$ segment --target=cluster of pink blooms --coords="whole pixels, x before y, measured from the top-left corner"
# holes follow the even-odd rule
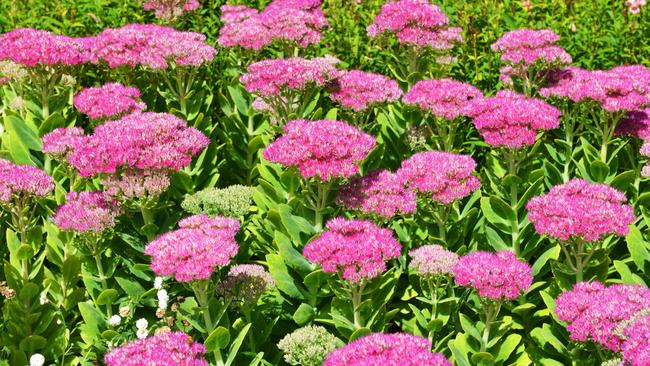
[[[234,238],[239,228],[239,220],[222,216],[211,218],[204,214],[200,214],[185,218],[179,222],[179,229],[163,234],[153,241],[146,245],[145,254],[152,256],[151,267],[158,276],[173,276],[178,282],[189,282],[193,280],[206,279],[211,276],[216,266],[226,266],[237,252],[239,248]]]
[[[650,158],[650,140],[646,141],[645,141],[640,150],[640,154],[646,157]],[[641,175],[645,177],[650,177],[650,162],[649,162],[642,168]]]
[[[115,202],[110,202],[102,192],[69,192],[66,197],[66,203],[60,206],[57,211],[52,220],[60,229],[67,231],[73,231],[79,233],[100,233],[107,229],[114,227],[116,218],[119,213],[119,209]]]
[[[473,99],[482,97],[483,95],[479,89],[470,84],[450,79],[433,79],[419,81],[404,95],[403,100],[406,104],[416,106],[423,110],[429,111],[435,116],[452,120],[463,115],[468,102]]]
[[[516,254],[510,251],[500,251],[493,253],[482,251],[478,251],[462,256],[453,268],[454,281],[459,285],[476,289],[480,296],[494,300],[509,300],[517,298],[520,294],[525,293],[531,285],[533,279],[532,270],[529,264],[519,260]]]
[[[634,14],[638,14],[640,12],[641,8],[642,7],[646,5],[646,0],[627,0],[626,3],[628,5],[628,9],[630,13]]]
[[[635,221],[634,211],[632,206],[624,204],[626,198],[623,193],[605,184],[594,184],[581,179],[575,178],[564,184],[555,186],[546,194],[532,198],[527,204],[529,219],[534,225],[537,232],[561,240],[569,240],[573,238],[578,238],[588,241],[597,241],[608,235],[612,234],[623,236],[629,232],[628,225]]]
[[[573,58],[562,48],[556,44],[560,37],[553,31],[547,29],[541,30],[519,29],[505,33],[491,46],[492,50],[501,53],[501,61],[507,65],[501,69],[501,79],[506,81],[511,80],[512,76],[524,77],[531,67],[547,69],[571,63]]]
[[[486,142],[494,147],[520,148],[524,145],[534,145],[537,131],[558,128],[561,111],[541,100],[532,98],[510,91],[503,90],[498,92],[494,97],[476,98],[469,102],[465,112],[472,118],[474,126],[478,129]]]
[[[340,73],[335,66],[340,60],[330,56],[310,59],[299,58],[277,59],[269,59],[254,63],[247,67],[248,74],[241,75],[240,80],[245,86],[245,88],[249,93],[254,93],[262,97],[271,97],[276,96],[288,90],[303,90],[309,87],[322,87],[328,82],[338,77]]]
[[[375,146],[376,142],[373,137],[344,122],[329,120],[310,121],[304,120],[294,120],[286,124],[284,128],[285,133],[266,148],[263,153],[263,157],[270,161],[297,168],[302,176],[306,178],[317,177],[321,180],[326,181],[336,178],[348,178],[360,172],[358,164],[364,160],[368,154]]]
[[[628,112],[626,118],[619,122],[616,128],[616,133],[619,135],[627,135],[639,138],[644,141],[639,153],[643,156],[650,157],[650,108],[645,108],[645,109]],[[648,163],[642,168],[641,175],[645,177],[650,177],[650,163]]]
[[[117,118],[122,115],[129,114],[138,111],[142,111],[146,109],[146,104],[139,100],[141,93],[137,88],[125,86],[119,83],[107,83],[102,86],[86,88],[74,96],[74,106],[81,112],[93,119],[104,119]]]
[[[45,66],[53,66],[60,65],[67,66],[83,64],[88,61],[89,54],[88,45],[85,39],[68,37],[61,35],[56,35],[46,31],[27,28],[20,28],[0,35],[0,60],[10,60],[14,62],[28,67]]]
[[[621,352],[624,359],[629,362],[631,366],[650,366],[650,312],[635,319],[633,323],[626,327],[623,334],[625,338],[621,348]]]
[[[406,189],[404,180],[399,176],[386,170],[377,170],[367,173],[365,176],[353,178],[347,185],[340,189],[339,194],[336,199],[337,203],[346,207],[349,209],[378,215],[387,218],[393,217],[399,213],[404,214],[413,213],[417,210],[416,194]]]
[[[386,334],[375,333],[355,340],[343,347],[330,352],[324,362],[322,366],[362,366],[371,365],[394,366],[448,366],[452,365],[443,355],[431,352],[432,343],[424,338],[405,333]]]
[[[42,152],[49,155],[58,160],[62,160],[66,158],[69,152],[73,150],[79,140],[80,137],[84,135],[84,130],[78,127],[73,127],[69,128],[58,128],[46,134],[42,138]]]
[[[146,171],[134,169],[127,169],[122,171],[120,175],[114,174],[108,175],[101,178],[101,182],[103,186],[105,194],[111,197],[132,199],[136,198],[157,196],[163,193],[170,185],[170,180],[168,174],[162,171]]]
[[[463,42],[462,29],[458,27],[448,27],[449,19],[437,5],[432,4],[427,0],[399,0],[385,3],[371,25],[367,27],[368,36],[374,38],[386,32],[394,34],[400,43],[422,47],[427,46],[439,50],[449,50],[456,44]]]
[[[439,151],[427,151],[414,154],[408,159],[402,162],[400,169],[395,173],[405,181],[408,188],[422,193],[431,194],[434,201],[446,204],[469,195],[473,191],[479,188],[480,182],[474,174],[476,164],[471,156]]]
[[[391,230],[378,227],[370,221],[364,220],[348,220],[341,218],[335,218],[327,222],[327,230],[316,239],[307,244],[303,250],[303,255],[311,262],[321,265],[324,272],[331,273],[340,273],[343,279],[353,283],[377,277],[386,270],[386,261],[400,257],[401,244],[395,239]]]
[[[269,272],[267,272],[263,266],[254,264],[240,264],[231,267],[225,280],[217,284],[217,292],[228,300],[240,302],[244,304],[254,305],[263,293],[275,287],[275,281]]]
[[[572,290],[562,293],[557,299],[555,313],[561,321],[567,322],[567,329],[572,340],[584,342],[591,340],[606,348],[616,352],[620,350],[623,341],[614,331],[621,322],[629,320],[640,311],[650,309],[650,289],[644,286],[621,284],[606,287],[599,282],[588,283],[582,282],[576,284]]]
[[[112,69],[122,66],[134,67],[141,65],[154,69],[167,69],[170,61],[179,66],[200,67],[203,63],[211,61],[216,54],[216,50],[205,42],[205,36],[199,33],[178,31],[169,27],[150,24],[129,24],[117,29],[106,29],[97,35],[92,43],[91,60],[94,64],[104,60]]]
[[[320,8],[321,1],[291,1],[273,0],[262,12],[240,5],[225,5],[221,6],[222,14],[221,20],[224,24],[220,31],[218,42],[222,47],[239,47],[258,50],[275,42],[291,42],[301,47],[305,47],[320,42],[321,36],[320,31],[329,25]]]
[[[439,245],[433,244],[431,245],[426,245],[409,251],[409,255],[412,259],[409,267],[417,272],[421,276],[427,278],[438,276],[451,274],[455,265],[459,262],[459,258],[458,254],[448,250]]]
[[[190,336],[182,332],[165,332],[146,338],[133,341],[125,344],[108,352],[104,357],[104,362],[109,366],[132,366],[145,365],[168,366],[208,366],[207,361],[203,357],[206,351],[203,345],[194,341]]]
[[[165,20],[170,20],[178,17],[187,12],[193,11],[199,8],[200,5],[198,0],[147,0],[143,5],[144,10],[153,10],[156,17]]]
[[[616,66],[610,70],[586,70],[573,66],[550,73],[547,87],[540,89],[540,94],[546,97],[552,96],[562,98],[568,98],[574,102],[595,101],[606,111],[611,112],[636,110],[650,103],[650,69],[640,65]]]
[[[365,110],[371,105],[377,103],[393,102],[399,99],[402,94],[402,91],[397,82],[383,75],[372,73],[368,73],[358,70],[345,71],[329,86],[331,99],[345,107],[358,111]]]
[[[50,193],[54,188],[54,183],[52,178],[43,171],[31,165],[17,165],[8,160],[0,158],[0,204],[4,204],[12,202],[14,198],[21,197],[30,197],[28,196],[42,197]]]

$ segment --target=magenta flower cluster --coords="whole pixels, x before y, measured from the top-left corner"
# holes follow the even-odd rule
[[[451,120],[459,117],[465,115],[465,109],[469,101],[483,96],[482,92],[471,84],[465,83],[450,79],[434,79],[418,81],[404,96],[403,100],[405,104],[416,106],[421,109],[432,113],[434,116]]]
[[[415,154],[403,162],[396,174],[403,179],[409,189],[422,193],[431,194],[434,201],[444,204],[448,204],[455,200],[460,199],[468,195],[473,191],[479,188],[480,182],[475,175],[476,164],[471,156],[439,151],[428,151]]]
[[[572,290],[563,292],[556,300],[557,307],[554,309],[558,319],[567,323],[567,329],[572,340],[584,342],[591,340],[599,344],[603,347],[616,352],[620,350],[623,341],[614,331],[621,322],[631,319],[633,315],[642,310],[650,309],[650,289],[644,286],[621,284],[606,287],[600,282],[589,283],[581,282],[576,284]]]
[[[650,313],[639,317],[631,324],[624,329],[624,341],[621,348],[621,353],[624,359],[629,362],[631,366],[650,366]]]
[[[211,218],[204,214],[200,214],[185,218],[179,222],[179,229],[164,234],[145,246],[145,254],[152,256],[151,267],[158,276],[173,276],[178,282],[189,282],[195,280],[210,278],[216,266],[226,266],[237,252],[239,247],[234,238],[239,228],[239,220],[222,216]]]
[[[322,366],[364,366],[371,365],[394,366],[448,366],[452,365],[443,355],[431,352],[432,343],[424,338],[405,333],[385,334],[375,333],[356,340],[343,347],[330,352]]]
[[[413,213],[417,210],[416,194],[410,190],[406,189],[404,180],[399,176],[386,170],[377,170],[367,173],[365,176],[353,178],[347,185],[341,188],[336,200],[337,204],[342,205],[349,209],[364,212],[362,213],[375,214],[387,218],[393,217],[398,214],[406,214]]]
[[[409,253],[411,260],[409,267],[421,276],[425,278],[431,278],[436,276],[447,275],[452,273],[454,266],[459,262],[459,255],[451,251],[447,250],[439,245],[433,244],[423,246],[410,250]]]
[[[635,137],[645,141],[650,141],[650,108],[645,108],[640,110],[631,111],[626,114],[626,117],[619,122],[616,128],[616,133],[619,135],[625,135]]]
[[[108,83],[98,87],[85,88],[74,96],[74,106],[81,112],[87,115],[92,119],[106,119],[117,118],[122,115],[129,114],[138,111],[142,111],[146,109],[146,104],[139,100],[141,93],[137,88],[125,86],[119,83]]]
[[[62,160],[66,158],[69,152],[73,150],[78,142],[80,137],[84,135],[84,130],[78,127],[73,127],[69,128],[58,128],[46,134],[42,138],[42,152],[49,155],[58,160]]]
[[[462,29],[458,27],[450,27],[448,18],[437,5],[432,4],[427,0],[399,0],[386,2],[381,8],[381,12],[377,15],[372,24],[367,27],[368,36],[374,38],[384,33],[394,34],[400,43],[420,47],[427,46],[437,50],[449,50],[456,44],[463,42]]]
[[[21,199],[25,197],[42,197],[50,193],[55,188],[54,183],[52,178],[43,171],[31,165],[17,165],[8,160],[0,158],[0,204],[6,204],[10,203],[15,199]]]
[[[205,353],[205,347],[201,344],[195,341],[188,335],[182,332],[166,332],[146,338],[133,341],[125,344],[108,352],[104,357],[104,363],[109,366],[138,366],[145,365],[168,366],[208,366],[207,361],[202,357]]]
[[[527,292],[533,281],[532,270],[529,264],[519,260],[516,254],[510,251],[500,251],[493,253],[482,251],[477,251],[472,253],[462,256],[453,268],[453,274],[457,284],[475,289],[481,297],[499,301],[516,299],[520,294]]]
[[[358,164],[364,160],[368,154],[375,146],[376,142],[373,137],[344,122],[329,120],[310,121],[302,120],[294,120],[286,124],[284,128],[285,133],[266,148],[263,153],[263,157],[270,161],[297,168],[301,175],[305,178],[316,177],[321,180],[326,181],[336,178],[348,178],[360,172]]]
[[[66,202],[58,208],[52,220],[60,229],[67,231],[73,231],[79,233],[100,233],[115,226],[115,221],[120,212],[116,203],[111,201],[101,192],[69,192],[66,197]]]
[[[170,20],[179,17],[185,13],[193,11],[199,8],[200,5],[198,0],[146,0],[142,7],[146,10],[152,10],[157,18],[166,20]]]
[[[534,225],[537,232],[564,241],[574,238],[579,238],[586,241],[597,241],[610,234],[624,236],[629,232],[628,225],[635,221],[634,211],[632,206],[624,204],[626,198],[623,193],[604,184],[595,184],[576,178],[564,184],[552,187],[548,193],[531,199],[527,204],[529,219]]]
[[[364,220],[348,220],[341,218],[333,218],[326,225],[328,229],[317,238],[306,245],[303,250],[303,255],[311,262],[321,265],[324,272],[331,273],[340,273],[343,279],[353,283],[357,283],[377,277],[386,270],[386,261],[400,257],[401,244],[395,239],[391,230],[378,227],[370,221]]]
[[[367,109],[373,104],[391,102],[398,100],[402,96],[402,91],[397,82],[383,75],[372,73],[368,73],[358,70],[343,71],[339,77],[329,86],[331,99],[345,107],[349,108],[356,111],[361,111]]]
[[[478,129],[486,142],[494,147],[520,148],[525,145],[534,145],[538,131],[558,128],[561,111],[541,100],[531,98],[506,90],[497,92],[496,96],[483,98],[476,98],[469,102],[465,112],[472,118],[474,126]]]
[[[27,28],[19,28],[0,35],[0,60],[10,60],[14,62],[28,67],[45,66],[70,66],[82,64],[88,62],[89,52],[88,45],[85,39],[71,37],[53,34],[46,31]]]

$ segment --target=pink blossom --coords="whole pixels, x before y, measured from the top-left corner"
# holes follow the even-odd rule
[[[55,186],[52,178],[43,171],[31,165],[17,165],[8,160],[0,158],[0,204],[6,204],[11,203],[13,199],[22,199],[25,197],[42,197],[48,194],[53,190]]]
[[[561,240],[568,240],[575,237],[588,241],[597,241],[610,234],[624,236],[629,232],[628,225],[636,220],[632,206],[623,204],[627,200],[623,193],[604,184],[595,184],[576,178],[564,184],[555,186],[546,194],[531,199],[527,204],[529,219],[534,225],[537,232]]]
[[[121,115],[128,114],[137,111],[142,111],[146,109],[146,105],[139,100],[141,95],[139,90],[134,87],[127,87],[119,83],[108,83],[98,87],[85,88],[74,96],[74,106],[81,112],[93,119],[102,119],[117,118]]]
[[[415,193],[406,189],[404,180],[397,175],[385,170],[374,170],[362,177],[353,178],[347,185],[340,189],[339,194],[336,200],[338,204],[342,205],[352,210],[357,210],[366,213],[376,214],[386,218],[389,218],[399,213],[403,214],[414,213],[417,208]]]
[[[52,219],[55,224],[63,230],[81,233],[100,233],[115,226],[115,220],[119,212],[119,208],[114,202],[108,201],[103,193],[99,192],[69,192],[66,197],[66,203],[60,206]]]
[[[202,357],[205,353],[205,347],[201,344],[196,342],[188,335],[182,332],[166,332],[143,339],[132,341],[110,351],[104,357],[104,362],[109,366],[138,366],[145,365],[168,366],[208,366],[207,361]]]
[[[184,13],[198,9],[200,5],[198,0],[148,0],[143,5],[144,10],[153,10],[157,19],[171,20],[180,16]]]
[[[358,70],[344,71],[330,86],[330,98],[334,101],[339,103],[343,106],[358,111],[364,110],[376,103],[383,103],[396,101],[403,94],[397,82],[383,75],[363,72]]]
[[[84,130],[78,127],[72,127],[70,128],[58,128],[46,134],[42,138],[42,152],[51,156],[57,159],[65,159],[69,152],[73,150],[79,140],[80,137],[84,135]]]
[[[225,24],[235,23],[239,23],[258,14],[258,11],[255,9],[249,8],[244,5],[226,5],[221,5],[220,9],[222,13],[220,20]]]
[[[541,100],[526,97],[511,91],[498,91],[495,97],[477,98],[468,102],[466,112],[473,120],[473,124],[483,136],[484,140],[494,147],[520,148],[525,145],[533,145],[536,139],[536,135],[539,130],[548,130],[558,127],[561,113],[558,109]]]
[[[441,354],[431,352],[431,342],[424,338],[405,333],[385,334],[375,333],[356,340],[343,347],[330,352],[322,366],[364,366],[371,365],[394,366],[451,366],[452,364]]]
[[[423,110],[430,111],[434,116],[444,118],[451,120],[464,115],[464,109],[469,101],[483,96],[480,90],[469,84],[449,79],[431,80],[423,80],[416,83],[403,98],[404,103],[416,106]]]
[[[451,274],[455,265],[456,265],[459,260],[458,254],[445,249],[440,245],[432,244],[412,249],[409,253],[411,260],[409,267],[421,276],[428,278],[436,276]]]
[[[520,261],[515,253],[510,251],[500,251],[493,253],[482,251],[478,251],[462,256],[453,268],[453,273],[456,283],[462,286],[474,288],[480,296],[495,300],[511,300],[528,291],[533,279],[531,267],[526,262]]]
[[[473,191],[479,188],[480,182],[476,176],[474,171],[476,164],[471,156],[439,151],[428,151],[415,154],[403,162],[401,168],[395,173],[404,180],[409,189],[432,195],[433,200],[444,204],[448,204],[455,200],[460,199],[468,195]]]
[[[102,177],[101,182],[104,188],[104,191],[107,196],[117,199],[124,198],[131,199],[136,198],[157,196],[163,193],[170,185],[169,175],[166,172],[153,170],[149,171],[127,169],[118,174],[113,174]]]
[[[619,135],[626,135],[636,137],[646,141],[650,140],[650,108],[644,108],[646,109],[632,111],[628,112],[626,118],[619,122],[616,128],[616,133]]]
[[[324,272],[331,273],[340,273],[343,279],[355,283],[374,278],[386,270],[386,261],[400,257],[401,245],[394,237],[391,230],[378,227],[370,221],[364,220],[348,220],[341,218],[333,218],[326,225],[328,229],[317,238],[307,244],[303,250],[303,255],[311,262],[321,265]]]
[[[284,128],[285,133],[266,148],[263,153],[263,157],[270,161],[297,168],[302,176],[306,178],[316,177],[321,180],[326,181],[336,178],[349,178],[359,172],[359,163],[363,161],[376,144],[375,138],[344,122],[329,120],[310,121],[304,120],[294,120],[286,124]]]
[[[8,59],[14,62],[28,67],[45,66],[67,66],[83,64],[88,61],[89,52],[86,42],[80,39],[60,35],[56,35],[46,31],[27,28],[19,28],[0,35],[0,60]]]
[[[239,220],[222,216],[211,218],[204,214],[200,214],[185,218],[179,222],[179,229],[163,234],[153,241],[146,245],[144,253],[152,257],[151,268],[158,276],[173,276],[178,282],[189,282],[195,280],[209,278],[213,272],[215,267],[228,265],[231,259],[237,252],[239,248],[234,238],[239,228]]]
[[[217,284],[217,293],[230,301],[240,302],[243,305],[254,305],[264,292],[268,291],[275,287],[275,282],[272,276],[263,266],[254,264],[239,264],[231,267],[225,280]]]
[[[639,317],[630,325],[625,328],[624,333],[625,339],[622,345],[622,355],[625,360],[629,362],[631,366],[650,366],[650,313]]]
[[[640,150],[640,154],[643,156],[648,157],[650,158],[650,140],[646,141],[645,141]],[[650,177],[650,162],[647,162],[645,166],[642,168],[641,175],[644,177]]]

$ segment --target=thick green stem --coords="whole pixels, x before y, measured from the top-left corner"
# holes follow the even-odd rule
[[[514,214],[514,219],[511,223],[511,244],[515,254],[520,255],[519,225],[518,212],[518,189],[517,185],[513,182],[510,187],[510,205],[512,210]],[[513,176],[517,176],[518,170],[517,151],[511,151],[507,154],[509,158],[508,165],[509,174]]]
[[[485,327],[482,336],[481,348],[481,352],[486,352],[489,341],[491,329],[493,323],[496,319],[500,310],[501,304],[500,302],[493,303],[489,302],[483,305],[483,309],[485,313]]]
[[[107,290],[108,286],[102,262],[101,253],[99,253],[94,255],[94,257],[96,264],[98,272],[99,278],[102,288],[102,290]],[[106,304],[107,310],[107,316],[109,319],[112,315],[112,309],[111,304]]]
[[[196,299],[200,307],[203,314],[205,328],[206,330],[206,338],[210,335],[215,328],[211,315],[209,307],[209,285],[210,285],[208,281],[200,281],[192,284],[192,288],[195,294]],[[224,366],[223,358],[221,352],[219,348],[215,348],[214,353],[216,364],[218,366]]]
[[[252,332],[247,332],[247,334],[249,345],[251,352],[256,353],[256,344],[255,339]],[[247,323],[252,324],[251,317],[250,308],[249,310],[246,306],[243,310]]]
[[[145,226],[149,226],[154,224],[154,217],[153,213],[151,209],[143,205],[140,209]],[[145,234],[149,242],[155,239],[155,233],[152,232],[148,230],[146,230]]]
[[[353,310],[353,317],[354,325],[355,329],[361,329],[364,325],[363,318],[362,318],[360,305],[361,305],[362,296],[364,285],[362,284],[351,284],[351,298]]]
[[[318,182],[315,200],[315,204],[313,208],[314,212],[314,226],[318,232],[323,228],[323,217],[322,212],[326,207],[329,194],[331,187],[331,183],[326,183]]]

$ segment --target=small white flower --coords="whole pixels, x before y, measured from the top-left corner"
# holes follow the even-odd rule
[[[128,317],[130,313],[130,309],[129,306],[124,306],[119,308],[119,312],[120,316],[124,317]]]
[[[167,291],[163,289],[162,289],[157,292],[158,304],[158,308],[161,309],[167,309],[169,298]]]
[[[42,354],[36,353],[31,356],[29,360],[30,366],[43,366],[45,362],[45,358],[44,357]]]
[[[143,339],[147,337],[148,333],[148,330],[146,328],[142,328],[137,330],[136,335],[139,339]]]
[[[45,292],[42,292],[40,295],[39,301],[41,305],[47,304],[49,301]]]
[[[116,315],[118,314],[111,316],[108,321],[109,325],[114,326],[116,326],[120,324],[121,323],[121,319],[120,315]]]
[[[162,277],[156,277],[154,281],[154,288],[158,290],[162,289],[163,279]]]
[[[136,321],[136,327],[138,330],[142,330],[142,329],[146,330],[148,326],[148,321],[144,318],[142,318]]]

